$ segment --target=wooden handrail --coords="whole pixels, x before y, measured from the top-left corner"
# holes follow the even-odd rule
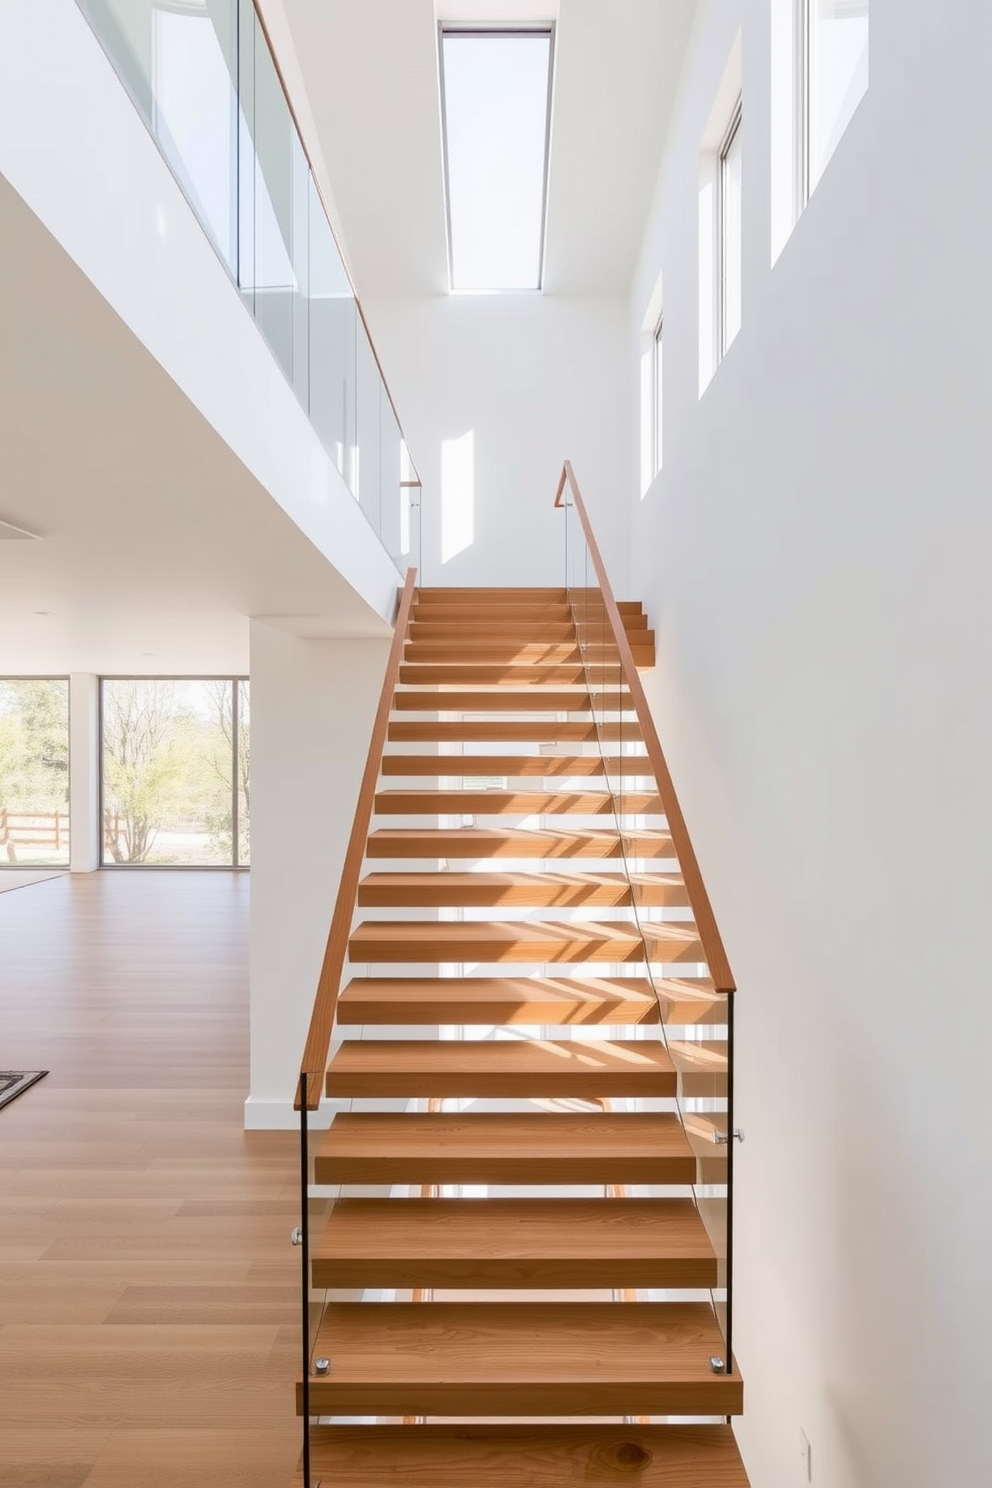
[[[652,770],[655,777],[707,964],[717,993],[728,994],[736,990],[730,966],[677,796],[627,636],[572,466],[565,461],[555,497],[555,507],[562,507],[566,485],[570,488],[573,502],[581,523],[619,655],[622,670],[638,720]]]
[[[320,1101],[341,980],[357,898],[357,893],[393,698],[398,677],[415,589],[416,569],[409,568],[400,597],[394,632],[347,849],[321,969],[300,1072],[306,1079],[307,1109],[316,1109]],[[299,1081],[293,1108],[300,1108]]]

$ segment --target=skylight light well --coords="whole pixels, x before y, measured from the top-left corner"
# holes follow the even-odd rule
[[[540,290],[542,278],[547,188],[551,89],[553,70],[553,30],[482,31],[442,27],[441,34],[442,117],[443,121],[450,280],[452,291]]]

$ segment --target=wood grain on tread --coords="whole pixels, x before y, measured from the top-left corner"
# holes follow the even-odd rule
[[[331,1097],[546,1097],[675,1096],[677,1087],[675,1068],[662,1041],[568,1042],[524,1039],[438,1041],[415,1039],[388,1040],[376,1039],[344,1041],[333,1054],[326,1075],[326,1094]]]
[[[318,1183],[412,1183],[470,1182],[538,1184],[631,1183],[685,1184],[696,1181],[696,1158],[677,1116],[666,1113],[437,1113],[378,1113],[338,1113],[326,1133],[317,1138],[316,1173]]]
[[[489,1025],[540,1024],[563,1026],[575,1024],[635,1024],[659,1022],[658,1002],[650,981],[642,978],[598,979],[501,978],[408,978],[389,979],[367,978],[350,981],[340,995],[338,1014],[341,1025],[446,1025],[458,1023]]]
[[[375,810],[378,815],[436,816],[442,814],[469,815],[515,815],[554,814],[611,815],[622,806],[623,813],[656,814],[661,813],[661,802],[656,793],[625,791],[617,800],[605,789],[597,791],[573,792],[549,792],[538,789],[515,791],[495,789],[489,790],[454,789],[436,790],[382,790],[375,795]]]
[[[311,1408],[318,1413],[374,1415],[484,1415],[737,1414],[743,1408],[741,1376],[713,1373],[709,1360],[724,1349],[714,1313],[709,1303],[363,1303],[328,1304],[314,1343],[314,1353],[333,1360],[329,1376],[311,1378]]]
[[[473,777],[534,777],[546,779],[557,777],[604,777],[607,771],[602,755],[591,755],[409,755],[385,754],[382,763],[382,776]],[[646,756],[622,756],[609,759],[610,776],[632,776],[650,779],[650,766]]]
[[[367,840],[366,855],[370,858],[410,858],[435,859],[459,857],[480,860],[495,857],[554,859],[579,856],[604,860],[623,857],[621,840],[615,833],[607,831],[545,831],[522,829],[487,829],[465,828],[437,829],[389,829],[373,831]],[[629,853],[639,858],[672,857],[671,840],[665,832],[624,833]]]
[[[312,1436],[312,1468],[330,1488],[487,1488],[556,1488],[586,1484],[593,1488],[750,1488],[730,1426],[593,1426],[548,1424],[534,1425],[315,1427]]]
[[[620,962],[645,961],[645,942],[636,926],[628,922],[590,921],[559,922],[538,920],[390,921],[367,921],[354,928],[348,945],[352,963],[403,962],[515,962],[548,963],[599,961]],[[655,961],[700,963],[703,951],[693,925],[672,922],[651,927],[650,954]]]
[[[593,720],[577,720],[557,721],[548,719],[506,720],[501,717],[490,720],[450,720],[432,719],[415,721],[391,720],[387,735],[390,741],[415,742],[523,742],[528,743],[555,742],[595,742],[600,738],[610,741],[628,741],[631,734],[630,726],[611,723],[597,725]]]
[[[592,703],[588,691],[576,689],[572,692],[545,690],[536,687],[532,690],[505,692],[497,688],[479,689],[475,691],[399,691],[393,694],[393,708],[397,710],[436,713],[440,711],[469,712],[513,713],[530,711],[582,713],[591,711]]]
[[[431,873],[370,873],[359,884],[358,905],[365,907],[488,907],[511,906],[550,907],[613,906],[686,907],[688,896],[678,875],[635,875],[632,885],[623,874],[576,874],[457,872]]]
[[[487,663],[448,660],[439,662],[404,661],[400,669],[399,678],[401,685],[426,686],[484,686],[501,688],[511,686],[579,686],[585,684],[585,670],[580,662],[543,664]],[[615,667],[615,680],[619,680],[621,670]]]
[[[541,1289],[621,1287],[710,1288],[717,1284],[717,1259],[692,1199],[347,1199],[337,1201],[325,1229],[312,1243],[313,1280],[316,1287],[460,1287]]]

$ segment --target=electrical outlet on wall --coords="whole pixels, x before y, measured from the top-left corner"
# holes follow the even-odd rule
[[[802,1467],[802,1482],[807,1483],[812,1483],[812,1464],[810,1443],[804,1430],[800,1429],[800,1459]]]

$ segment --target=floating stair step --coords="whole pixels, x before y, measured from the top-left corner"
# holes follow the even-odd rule
[[[632,724],[609,723],[597,725],[593,720],[556,721],[551,719],[509,720],[499,718],[490,720],[425,720],[419,721],[391,720],[388,726],[388,740],[400,742],[513,742],[536,743],[596,742],[600,738],[610,741],[632,741]]]
[[[623,873],[579,875],[527,873],[372,873],[363,878],[358,889],[358,905],[364,907],[491,907],[514,906],[540,907],[625,906],[688,906],[688,896],[681,876],[639,875],[633,879],[633,889]]]
[[[587,815],[612,815],[615,808],[614,797],[606,789],[593,792],[548,792],[536,788],[517,791],[507,790],[381,790],[375,795],[374,809],[377,815],[437,816],[442,814],[469,815],[521,815],[573,813]],[[660,797],[654,792],[625,791],[622,797],[623,813],[660,814],[663,809]]]
[[[511,692],[497,688],[481,689],[477,691],[395,692],[392,708],[403,711],[437,712],[441,711],[511,713],[526,711],[567,712],[587,712],[593,707],[589,694],[583,689],[572,692],[550,691],[535,687],[531,690]],[[629,708],[629,700],[625,700],[624,707]]]
[[[466,921],[403,921],[368,921],[357,926],[350,937],[349,952],[352,964],[387,962],[508,962],[541,963],[601,961],[618,963],[645,960],[645,942],[636,926],[629,922],[585,922],[472,920]],[[700,962],[704,955],[694,923],[671,922],[650,926],[650,959],[667,964],[681,961]]]
[[[450,604],[461,605],[467,603],[516,603],[522,601],[548,600],[564,602],[568,600],[568,589],[563,586],[437,586],[418,586],[415,597],[418,603]]]
[[[385,828],[371,833],[365,846],[368,858],[419,858],[423,859],[468,858],[479,860],[495,857],[550,859],[581,856],[604,860],[623,856],[620,839],[614,831],[545,831],[504,828],[401,829]],[[663,832],[631,832],[622,837],[629,855],[638,858],[668,858],[675,855],[670,836]]]
[[[604,777],[607,770],[601,755],[411,755],[385,754],[382,760],[382,776],[471,777],[534,777],[546,779],[557,777]],[[651,766],[646,756],[617,756],[609,759],[609,775],[637,776],[651,778]]]
[[[316,1426],[311,1435],[312,1473],[331,1488],[484,1488],[569,1488],[582,1484],[603,1488],[748,1488],[748,1480],[730,1426],[594,1425],[533,1425]],[[296,1488],[302,1488],[302,1473],[296,1478]]]
[[[670,1046],[672,1055],[680,1075],[680,1089],[683,1096],[693,1098],[726,1098],[728,1091],[728,1044],[724,1041],[673,1041]]]
[[[314,1344],[314,1355],[332,1359],[329,1375],[311,1377],[310,1404],[314,1414],[401,1415],[564,1415],[683,1414],[728,1415],[742,1411],[743,1391],[740,1375],[714,1374],[709,1360],[724,1351],[713,1308],[707,1303],[332,1303],[325,1308]]]
[[[311,1246],[312,1276],[315,1287],[409,1287],[526,1289],[640,1287],[709,1289],[718,1285],[717,1257],[692,1199],[560,1199],[339,1199],[324,1230]]]
[[[696,1182],[697,1158],[677,1116],[669,1113],[574,1113],[545,1111],[532,1113],[337,1113],[329,1129],[320,1135],[315,1162],[316,1182],[325,1184],[436,1183],[549,1184],[690,1184]]]
[[[475,622],[496,631],[505,623],[527,625],[537,632],[548,623],[572,623],[572,611],[565,601],[536,601],[505,603],[468,603],[440,605],[435,603],[415,602],[410,613],[414,622],[444,623],[453,629],[460,629],[466,623]]]
[[[586,686],[586,673],[581,663],[553,664],[476,663],[447,661],[440,663],[405,663],[400,666],[399,685],[428,686],[482,686],[500,688],[515,686]],[[620,681],[620,668],[613,668],[607,680]]]
[[[483,1025],[546,1024],[551,1026],[658,1023],[658,1000],[650,982],[643,978],[593,979],[509,978],[356,978],[343,988],[338,1003],[338,1022],[343,1025],[433,1026],[472,1023]]]
[[[661,1040],[583,1043],[519,1039],[463,1041],[387,1040],[346,1040],[335,1052],[326,1073],[326,1094],[331,1097],[476,1097],[521,1098],[562,1096],[585,1098],[632,1096],[674,1097],[678,1081],[671,1058]]]
[[[490,636],[433,635],[428,638],[409,632],[404,652],[404,661],[411,664],[449,665],[477,664],[521,666],[525,664],[550,665],[582,664],[583,654],[574,638],[535,639],[529,627],[527,637],[494,638]],[[618,662],[618,653],[614,643],[587,647],[585,659],[595,662]],[[638,652],[654,654],[654,632],[637,631],[631,646],[636,661]],[[440,627],[416,626],[418,633],[427,627],[435,633]]]

